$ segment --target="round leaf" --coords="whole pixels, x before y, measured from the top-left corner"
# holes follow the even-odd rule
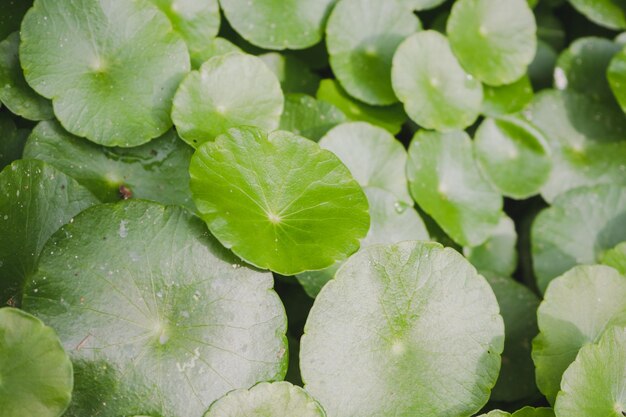
[[[0,101],[13,113],[30,120],[45,120],[53,117],[52,106],[50,102],[33,91],[24,78],[18,55],[19,39],[19,34],[16,32],[0,43]]]
[[[391,71],[392,59],[398,45],[407,37],[421,28],[421,24],[415,15],[403,5],[403,0],[341,0],[331,13],[326,30],[326,41],[330,57],[330,64],[335,75],[341,84],[351,96],[372,105],[387,105],[397,102],[391,83]]]
[[[181,35],[187,44],[193,66],[197,68],[205,61],[213,55],[212,43],[208,41],[217,35],[220,24],[220,16],[218,0],[149,0],[153,3],[167,15],[171,22],[175,31]]]
[[[584,345],[596,342],[610,322],[621,314],[626,313],[626,278],[613,269],[606,266],[578,266],[552,281],[546,292],[544,299],[537,312],[540,332],[533,342],[532,356],[536,366],[537,384],[542,393],[553,403],[560,388],[563,373],[575,358],[578,351]]]
[[[287,382],[276,382],[274,383],[261,383],[248,390],[242,389],[230,392],[211,405],[204,417],[313,417],[327,417],[319,404],[304,390]]]
[[[72,364],[53,329],[44,325],[40,320],[20,310],[9,308],[0,308],[0,407],[3,417],[21,417],[26,416],[49,417],[57,417],[63,414],[70,402],[73,383]]]
[[[498,116],[520,112],[524,108],[533,100],[533,89],[528,76],[524,76],[517,81],[513,83],[496,87],[484,85],[484,99],[482,105],[482,112],[489,116]]]
[[[54,232],[84,209],[97,203],[97,199],[85,188],[63,173],[41,161],[33,160],[19,160],[8,166],[0,173],[0,248],[0,305],[19,303],[22,286],[34,271],[39,256],[45,243]]]
[[[402,144],[384,129],[362,122],[344,123],[334,128],[325,135],[319,143],[321,147],[330,151],[339,157],[362,187],[376,187],[393,193],[399,201],[413,204],[408,191],[405,170],[407,158],[407,153]]]
[[[20,57],[26,80],[40,94],[53,100],[54,112],[64,127],[72,133],[106,146],[137,146],[163,134],[171,127],[170,111],[172,97],[177,86],[190,67],[186,45],[178,35],[173,32],[170,22],[156,7],[144,0],[130,1],[104,0],[36,0],[33,7],[25,17],[21,27]]]
[[[100,205],[82,213],[52,237],[42,255],[37,273],[28,283],[24,298],[24,308],[41,318],[57,330],[65,348],[70,352],[76,369],[76,390],[67,417],[145,415],[181,417],[200,416],[213,401],[235,388],[248,387],[259,381],[282,379],[286,366],[286,317],[278,296],[272,290],[272,276],[242,266],[208,234],[202,222],[181,208],[140,201]]]
[[[494,185],[503,195],[517,199],[524,199],[539,193],[540,189],[548,180],[552,164],[548,142],[540,131],[520,117],[510,116],[497,119],[488,118],[483,121],[477,131],[473,143],[477,161],[486,179]]]
[[[610,266],[614,268],[624,275],[626,275],[626,241],[619,244],[612,249],[608,250],[602,257],[601,262],[606,265]]]
[[[319,100],[304,94],[286,94],[284,109],[280,122],[280,129],[289,131],[297,135],[305,137],[312,140],[317,141],[327,133],[332,128],[341,123],[346,121],[346,116],[335,106],[327,102]]]
[[[590,416],[623,417],[626,413],[626,392],[624,388],[626,381],[626,327],[617,326],[607,330],[597,345],[589,345],[582,348],[574,363],[568,368],[563,377],[562,390],[558,395],[555,407],[557,417],[585,417]]]
[[[195,152],[190,166],[192,194],[198,210],[214,235],[228,248],[247,262],[286,275],[293,275],[305,271],[325,268],[355,252],[359,247],[359,239],[366,235],[369,225],[366,198],[360,187],[337,157],[310,140],[281,131],[268,135],[255,128],[239,128],[218,137],[215,142],[207,142]]]
[[[465,246],[477,246],[485,242],[493,232],[501,218],[503,199],[481,175],[473,156],[471,140],[465,132],[439,133],[420,130],[414,137],[409,148],[409,156],[407,164],[407,174],[411,194],[420,207],[433,218],[454,241]]]
[[[597,24],[612,29],[626,29],[626,4],[621,0],[569,0],[570,4],[581,13],[585,15],[588,19]]]
[[[536,53],[536,23],[533,13],[526,0],[458,0],[453,5],[447,27],[447,31],[452,49],[462,65],[468,72],[487,84],[497,86],[514,82],[525,74]]]
[[[409,37],[399,46],[393,59],[392,76],[393,87],[400,101],[404,103],[405,109],[410,118],[418,124],[426,128],[447,131],[462,129],[474,123],[480,111],[483,94],[482,85],[463,70],[451,50],[446,37],[434,31],[430,30],[417,33]]]
[[[560,194],[574,188],[605,183],[626,184],[626,119],[620,109],[593,100],[585,95],[570,91],[545,91],[536,96],[526,115],[529,120],[544,133],[552,152],[552,171],[547,183],[542,187],[541,194],[548,202],[552,202]]]
[[[88,189],[102,201],[114,202],[122,198],[126,199],[131,197],[156,201],[166,204],[179,204],[195,210],[189,188],[189,178],[188,167],[193,151],[181,141],[175,133],[171,131],[147,144],[133,148],[106,148],[76,137],[68,133],[56,122],[50,121],[38,124],[31,134],[24,150],[24,157],[42,160],[71,176]]]
[[[463,247],[463,254],[481,273],[486,272],[490,272],[506,276],[511,276],[517,267],[518,258],[516,245],[517,243],[517,235],[514,222],[507,215],[502,215],[497,225],[488,239],[483,244],[473,247]]]
[[[283,110],[284,98],[277,78],[267,66],[258,58],[250,55],[238,53],[232,53],[211,58],[203,64],[199,70],[191,72],[181,84],[175,95],[172,116],[180,137],[191,145],[197,147],[205,142],[214,140],[218,135],[225,133],[229,128],[243,125],[258,127],[267,130],[274,130],[279,126],[280,116]]]
[[[601,185],[594,187],[584,187],[573,190],[557,198],[551,207],[546,209],[537,216],[532,227],[532,249],[533,265],[539,290],[544,291],[551,280],[578,264],[593,264],[598,262],[605,252],[626,239],[626,186]]]
[[[504,330],[496,300],[488,284],[462,256],[452,249],[425,242],[405,242],[394,245],[374,245],[349,259],[317,297],[307,321],[301,344],[300,363],[306,389],[323,404],[329,417],[366,417],[386,415],[448,417],[467,416],[479,410],[488,398],[499,372]]]
[[[303,49],[314,45],[322,39],[324,25],[330,11],[336,0],[257,0],[253,1],[245,0],[219,0],[225,15],[231,25],[241,36],[254,45],[269,49]]]

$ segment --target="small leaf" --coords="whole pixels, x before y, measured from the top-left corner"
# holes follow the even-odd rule
[[[249,389],[243,389],[232,391],[212,404],[204,417],[327,417],[320,405],[304,390],[287,382],[279,382],[271,383],[263,382]]]
[[[488,239],[483,244],[473,247],[463,247],[463,255],[475,266],[480,273],[489,272],[495,273],[504,276],[511,276],[517,267],[518,258],[516,245],[517,243],[517,235],[514,222],[507,215],[502,215],[497,225]]]
[[[26,416],[49,417],[57,417],[63,414],[70,402],[73,384],[72,365],[57,336],[52,328],[46,326],[38,319],[20,310],[12,308],[0,308],[0,386],[2,387],[0,397],[0,407],[3,417],[22,417]]]
[[[504,195],[516,199],[524,199],[539,193],[540,189],[549,179],[552,162],[550,157],[551,153],[547,140],[541,132],[521,117],[511,116],[506,116],[496,119],[488,118],[483,121],[476,132],[475,139],[473,143],[477,162],[488,181]]]
[[[76,374],[74,399],[67,413],[67,417],[146,415],[179,417],[200,416],[212,402],[233,389],[248,387],[260,381],[282,379],[286,369],[286,317],[279,299],[272,289],[273,276],[243,266],[208,234],[202,222],[182,208],[141,201],[128,201],[120,203],[99,205],[82,213],[53,236],[43,251],[37,274],[30,279],[25,290],[24,307],[56,329],[63,344],[72,357]]]
[[[92,194],[73,179],[41,161],[33,160],[19,160],[8,166],[0,173],[0,248],[0,305],[11,304],[19,304],[23,285],[34,271],[40,254],[45,243],[52,234],[83,210],[98,202]]]
[[[474,123],[478,116],[483,98],[482,85],[462,69],[452,52],[446,38],[435,31],[429,30],[411,35],[399,46],[393,59],[392,76],[393,88],[400,101],[404,103],[405,109],[410,118],[418,124],[426,128],[447,131],[462,129]]]
[[[626,187],[614,185],[602,185],[593,187],[581,187],[564,194],[555,200],[552,206],[541,212],[534,221],[532,228],[532,249],[533,265],[539,290],[543,292],[551,280],[579,264],[593,264],[598,262],[605,252],[626,239]]]
[[[537,386],[552,404],[562,386],[561,380],[563,373],[575,358],[580,348],[597,340],[613,319],[626,312],[626,278],[613,269],[605,266],[578,266],[552,281],[537,312],[540,333],[533,342],[532,356],[536,366]]]
[[[200,215],[220,242],[248,263],[286,275],[294,275],[305,271],[325,268],[355,252],[359,247],[359,239],[365,236],[369,227],[366,198],[360,187],[337,157],[314,142],[287,132],[279,131],[268,135],[255,128],[233,128],[213,142],[207,142],[195,152],[190,166],[192,194]]]
[[[21,28],[20,58],[26,79],[32,88],[45,97],[53,100],[54,112],[61,123],[69,132],[106,146],[137,146],[165,133],[172,125],[170,117],[171,102],[175,89],[190,67],[186,45],[178,35],[173,32],[168,18],[153,5],[144,0],[132,1],[104,0],[36,0],[33,7],[24,19]]]
[[[594,23],[615,30],[626,29],[626,3],[622,0],[569,0],[570,4]]]
[[[584,346],[580,351],[576,359],[563,375],[560,392],[556,401],[555,410],[557,417],[583,417],[592,416],[623,417],[626,413],[626,392],[623,385],[626,378],[626,327],[622,326],[615,326],[605,332],[597,344]]]
[[[292,132],[297,135],[305,137],[314,141],[318,141],[330,130],[339,124],[346,121],[346,116],[335,106],[327,102],[319,100],[304,94],[286,94],[284,109],[280,123],[280,129]]]
[[[197,147],[206,141],[212,141],[219,135],[226,133],[229,128],[242,125],[257,127],[271,131],[278,127],[284,103],[284,98],[277,78],[265,64],[258,58],[250,55],[238,53],[231,53],[212,58],[203,64],[198,71],[192,71],[182,82],[175,95],[172,116],[180,137],[192,146]]]
[[[333,10],[329,18],[326,30],[326,42],[330,57],[330,64],[335,76],[349,94],[359,100],[372,105],[389,105],[398,101],[392,88],[391,79],[392,58],[399,44],[407,37],[421,28],[420,20],[403,4],[403,0],[341,0]]]
[[[244,38],[251,43],[262,48],[279,50],[286,49],[303,49],[314,45],[322,39],[324,25],[328,15],[336,0],[318,0],[312,1],[290,0],[256,0],[252,2],[248,0],[220,0],[221,6],[227,19],[234,29]]]
[[[301,343],[300,364],[305,387],[324,407],[329,417],[370,417],[383,415],[449,417],[469,416],[480,409],[487,401],[498,374],[504,336],[504,328],[495,297],[488,284],[462,256],[452,249],[428,242],[405,242],[393,245],[374,245],[349,259],[317,297],[307,321]]]
[[[412,205],[412,200],[408,192],[405,170],[407,158],[407,153],[402,144],[389,133],[383,129],[364,122],[353,122],[339,125],[328,132],[319,142],[321,147],[330,151],[339,157],[362,187],[376,187],[393,193],[399,201]]]
[[[517,80],[525,74],[536,53],[536,24],[534,16],[526,0],[458,0],[453,5],[447,27],[447,31],[452,49],[463,67],[471,74],[487,84],[497,86],[511,83]]]
[[[493,232],[501,218],[503,201],[501,196],[482,177],[472,153],[472,143],[466,132],[438,133],[421,130],[414,137],[409,148],[409,156],[407,164],[407,174],[411,194],[420,207],[433,218],[454,241],[465,246],[476,246],[485,242]]]

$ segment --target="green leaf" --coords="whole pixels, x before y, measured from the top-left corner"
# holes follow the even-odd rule
[[[243,53],[241,49],[230,41],[224,38],[216,37],[206,44],[206,50],[205,54],[206,58],[203,62],[193,62],[193,68],[198,69],[202,64],[202,63],[207,61],[211,58],[216,56],[225,55],[232,52],[238,52]]]
[[[383,128],[394,135],[400,132],[403,123],[406,121],[407,117],[401,105],[397,104],[390,106],[371,106],[353,99],[349,94],[344,91],[337,81],[330,79],[325,79],[320,82],[320,86],[317,92],[317,99],[333,104],[343,112],[349,120],[356,121],[364,121]]]
[[[140,414],[177,417],[199,416],[218,398],[235,388],[248,387],[260,381],[282,379],[286,369],[286,317],[278,296],[272,290],[273,276],[243,266],[208,234],[202,222],[182,208],[141,201],[129,201],[96,206],[76,217],[74,222],[64,227],[51,238],[43,252],[36,275],[28,283],[24,297],[24,307],[56,329],[63,344],[70,353],[76,370],[76,390],[67,417],[101,416],[108,417]]]
[[[511,83],[517,80],[525,74],[536,53],[536,22],[531,9],[525,0],[458,0],[453,5],[447,27],[447,31],[452,49],[462,65],[468,72],[487,84],[497,86]]]
[[[193,151],[180,140],[174,131],[170,131],[163,136],[139,147],[131,148],[110,148],[97,145],[67,133],[57,122],[51,121],[41,123],[35,127],[28,140],[24,152],[24,158],[41,159],[74,178],[102,201],[111,202],[132,197],[156,201],[165,204],[177,204],[195,210],[190,191],[188,167]]]
[[[324,26],[328,15],[336,0],[318,0],[312,1],[290,0],[256,0],[252,2],[248,0],[220,0],[221,6],[227,19],[234,29],[244,38],[251,43],[262,48],[279,50],[286,49],[303,49],[314,45],[322,39]]]
[[[178,132],[182,139],[194,147],[208,141],[212,141],[218,136],[227,132],[229,128],[243,125],[257,127],[267,130],[274,130],[279,126],[280,116],[283,110],[284,98],[277,78],[267,66],[258,58],[250,55],[238,53],[231,53],[225,55],[217,56],[204,63],[198,71],[193,71],[184,79],[175,95],[172,116]]]
[[[482,85],[463,70],[453,54],[446,37],[434,31],[428,30],[411,35],[399,46],[393,59],[392,76],[393,87],[400,101],[404,103],[405,109],[410,118],[418,124],[426,128],[447,131],[462,129],[474,123],[479,114],[483,97]]]
[[[320,77],[309,69],[304,63],[295,57],[274,52],[270,52],[259,56],[272,71],[276,76],[280,82],[282,90],[285,94],[290,93],[302,93],[314,95],[319,87]]]
[[[73,179],[41,161],[31,160],[19,160],[8,166],[0,173],[0,248],[0,305],[11,304],[19,304],[22,286],[34,271],[41,251],[48,238],[58,229],[87,207],[97,203],[97,199],[85,188],[80,185]]]
[[[576,359],[564,374],[560,392],[555,405],[555,412],[558,417],[582,417],[591,416],[622,417],[626,414],[626,393],[624,386],[626,375],[626,327],[616,326],[607,331],[597,344],[583,347]]]
[[[487,279],[496,296],[505,325],[505,337],[504,350],[502,354],[502,365],[497,382],[491,393],[490,401],[514,401],[532,397],[536,392],[534,365],[531,356],[531,342],[538,332],[536,312],[539,302],[537,296],[524,286],[511,279],[491,274],[486,274]]]
[[[614,185],[602,185],[593,187],[582,187],[564,194],[555,200],[552,206],[541,212],[534,221],[532,228],[532,247],[533,265],[539,289],[543,292],[551,280],[578,264],[595,264],[601,259],[605,252],[626,239],[626,187]]]
[[[503,214],[500,219],[497,225],[489,237],[483,244],[473,247],[463,247],[463,254],[481,273],[490,272],[506,276],[511,276],[517,267],[518,258],[516,245],[517,243],[517,235],[514,222],[507,216]]]
[[[550,402],[554,402],[561,386],[561,380],[563,373],[575,358],[579,349],[586,344],[595,343],[612,320],[619,315],[626,313],[626,278],[613,269],[606,266],[578,266],[552,281],[537,312],[540,332],[533,342],[532,356],[536,366],[537,386]]]
[[[555,417],[554,413],[552,409],[543,407],[539,408],[525,407],[511,414],[507,412],[499,410],[494,410],[480,416],[478,417]]]
[[[359,240],[365,236],[369,227],[369,220],[367,200],[360,187],[337,157],[310,140],[282,131],[267,134],[255,128],[235,128],[217,138],[215,142],[207,142],[198,149],[192,159],[190,169],[192,194],[199,212],[211,231],[222,244],[246,261],[258,267],[272,270],[284,275],[294,275],[305,271],[325,268],[355,252],[359,247]]]
[[[173,32],[170,22],[156,7],[144,0],[129,1],[107,0],[36,0],[33,7],[24,19],[21,28],[20,58],[26,80],[39,94],[53,100],[54,112],[61,123],[69,132],[106,146],[137,146],[165,133],[172,125],[170,117],[171,102],[176,88],[190,67],[186,45],[178,35]]]
[[[420,11],[434,8],[444,3],[447,0],[400,0],[403,4],[411,8],[411,10],[415,10]]]
[[[285,101],[284,110],[281,118],[279,128],[307,138],[318,142],[330,129],[347,120],[345,115],[335,106],[327,102],[319,100],[305,94],[285,94]]]
[[[7,114],[0,113],[0,170],[14,161],[21,158],[26,138],[30,133],[28,129],[18,129],[12,119]]]
[[[607,69],[607,76],[611,92],[618,102],[624,112],[626,112],[626,50],[621,50],[614,55]]]
[[[540,131],[521,117],[515,116],[506,116],[496,119],[488,118],[483,121],[476,132],[475,139],[473,143],[477,162],[488,181],[505,196],[521,200],[539,193],[542,186],[548,181],[552,165],[551,152],[547,140]]]
[[[626,241],[619,244],[612,249],[608,250],[601,258],[601,262],[606,265],[610,266],[618,270],[621,274],[626,275]]]
[[[243,389],[232,391],[211,405],[204,417],[321,417],[327,417],[320,405],[304,390],[287,382],[268,383],[264,382],[249,389]]]
[[[617,30],[622,29],[626,29],[626,2],[623,0],[569,0],[571,5],[590,20],[597,24],[608,28]]]
[[[53,117],[52,106],[50,102],[33,91],[24,78],[18,55],[19,39],[19,34],[16,32],[0,43],[0,101],[13,113],[30,120],[45,120]]]
[[[394,245],[374,245],[353,256],[338,272],[335,279],[325,286],[316,299],[307,321],[301,343],[300,364],[305,387],[324,406],[329,417],[368,417],[386,415],[448,417],[470,416],[486,403],[499,371],[504,335],[504,328],[495,297],[488,284],[462,256],[452,249],[428,242],[404,242]]]
[[[412,206],[397,200],[396,196],[384,189],[373,187],[365,187],[364,191],[368,198],[370,219],[370,227],[367,235],[361,242],[361,250],[374,244],[392,244],[409,240],[430,240],[429,235],[423,221],[417,212]],[[336,272],[344,262],[338,262],[328,268],[318,271],[310,271],[297,275],[298,280],[310,297],[315,298],[325,284],[334,277]]]
[[[399,44],[407,37],[421,28],[420,22],[401,0],[341,0],[331,13],[326,30],[326,42],[330,57],[330,63],[334,74],[345,90],[353,97],[371,105],[389,105],[398,101],[394,93],[391,82],[391,69],[393,56]]]
[[[534,93],[529,77],[525,75],[517,81],[510,84],[497,87],[486,85],[484,87],[484,99],[482,105],[482,113],[492,117],[516,113],[522,110],[532,101]]]
[[[409,156],[407,164],[407,174],[411,194],[420,207],[433,218],[454,241],[465,246],[477,246],[485,242],[493,232],[501,218],[503,201],[501,197],[481,175],[473,156],[471,140],[465,132],[459,131],[445,134],[421,130],[414,137],[409,148]]]
[[[548,90],[537,95],[525,115],[527,119],[542,131],[549,143],[552,153],[552,171],[547,183],[542,187],[541,194],[546,201],[551,202],[559,195],[571,189],[583,186],[590,186],[603,183],[626,184],[626,123],[623,113],[617,108],[597,102],[586,96],[570,90],[560,91]]]
[[[0,308],[0,407],[3,417],[21,417],[26,416],[49,417],[57,417],[63,414],[70,402],[73,384],[72,365],[57,336],[52,328],[46,326],[38,319],[20,310],[12,308]]]
[[[197,68],[205,61],[214,55],[212,42],[208,42],[217,35],[220,24],[220,14],[218,0],[149,0],[153,3],[163,12],[167,15],[171,22],[175,31],[181,35],[187,44],[193,66]]]
[[[319,142],[320,146],[336,154],[347,167],[362,187],[376,187],[393,193],[399,201],[412,205],[412,200],[408,192],[405,170],[407,158],[407,153],[402,144],[389,133],[383,129],[364,122],[353,122],[339,125],[328,132]]]
[[[20,24],[24,15],[32,5],[33,1],[31,0],[9,0],[2,3],[2,12],[0,15],[0,40],[5,38],[11,34],[11,33],[20,29]]]
[[[621,49],[620,45],[605,38],[591,37],[577,39],[559,56],[554,74],[554,83],[556,88],[562,90],[566,88],[574,90],[591,98],[611,104],[615,101],[605,75],[612,58]]]

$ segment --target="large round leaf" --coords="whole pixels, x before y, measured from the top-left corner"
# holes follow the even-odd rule
[[[582,348],[575,361],[565,372],[561,386],[562,390],[558,395],[555,407],[556,417],[586,417],[590,416],[623,417],[626,413],[626,326],[616,326],[606,331],[597,345],[589,345]]]
[[[593,22],[602,26],[612,29],[626,29],[626,2],[623,0],[569,0],[570,3],[580,12]]]
[[[45,243],[54,232],[84,209],[97,203],[97,199],[85,188],[63,173],[41,161],[31,160],[19,160],[8,166],[0,173],[0,249],[0,305],[20,303],[22,285],[34,271],[39,256]]]
[[[15,114],[30,120],[45,120],[53,117],[52,106],[50,102],[33,91],[24,78],[18,55],[19,39],[19,34],[16,32],[0,43],[0,101]]]
[[[236,259],[208,234],[202,222],[181,208],[140,201],[100,205],[84,212],[52,237],[41,257],[37,273],[28,282],[24,297],[24,307],[56,329],[63,344],[70,353],[76,368],[76,385],[75,398],[67,413],[67,417],[146,415],[181,417],[200,417],[211,403],[232,389],[248,387],[259,381],[282,379],[286,366],[286,317],[278,296],[272,291],[273,277],[238,264]]]
[[[477,161],[485,176],[503,195],[517,199],[524,199],[537,194],[549,178],[552,162],[550,157],[551,153],[548,143],[541,132],[521,117],[509,116],[496,119],[488,118],[482,122],[475,135],[474,147]]]
[[[373,105],[386,105],[397,102],[391,83],[391,71],[392,59],[397,47],[405,38],[421,28],[421,24],[415,15],[403,4],[402,0],[341,0],[331,13],[326,30],[326,41],[330,57],[330,63],[334,74],[349,94],[358,99]]]
[[[232,53],[211,58],[197,71],[191,72],[181,84],[175,95],[172,116],[179,135],[189,144],[196,147],[205,142],[214,140],[218,135],[225,133],[229,128],[243,125],[258,127],[267,130],[273,130],[278,127],[284,103],[284,98],[277,78],[267,66],[258,58],[250,55],[238,53]]]
[[[205,61],[212,56],[213,50],[210,40],[216,36],[218,32],[220,24],[220,16],[218,0],[149,0],[159,7],[169,18],[174,28],[183,38],[187,44],[193,66],[197,68]]]
[[[498,86],[516,81],[526,73],[528,65],[532,62],[536,52],[536,24],[534,16],[526,0],[457,0],[453,6],[447,25],[447,31],[452,49],[465,69],[470,73],[487,84]]]
[[[0,308],[0,407],[3,417],[22,417],[26,416],[49,417],[60,417],[70,403],[73,383],[72,364],[53,329],[44,325],[40,320],[20,310],[9,308]]]
[[[319,141],[330,129],[341,123],[346,121],[346,117],[341,110],[332,104],[314,98],[305,94],[287,94],[285,97],[285,104],[283,113],[280,122],[280,129],[289,131],[297,135],[302,136],[315,141]]]
[[[381,415],[447,417],[468,416],[479,410],[486,401],[498,375],[504,336],[504,329],[496,300],[488,284],[462,256],[452,249],[425,242],[405,242],[394,245],[377,245],[369,247],[351,258],[317,297],[306,324],[301,344],[300,363],[305,388],[323,405],[329,417],[369,417]]]
[[[626,275],[626,240],[612,249],[608,250],[602,257],[601,262],[606,265],[610,266],[614,268],[624,275]]]
[[[495,229],[500,220],[503,202],[502,198],[482,176],[473,157],[472,142],[465,132],[442,133],[430,132],[421,130],[415,135],[409,148],[409,156],[407,164],[407,174],[411,194],[420,207],[433,218],[454,241],[465,246],[477,246],[486,241]]]
[[[219,0],[222,8],[230,24],[241,36],[254,45],[269,49],[303,49],[314,45],[322,39],[323,29],[327,16],[336,0],[254,0]]]
[[[531,356],[531,342],[538,332],[536,311],[539,304],[537,296],[527,288],[512,279],[498,276],[491,274],[485,274],[496,296],[505,325],[505,339],[504,350],[502,354],[502,365],[497,382],[491,394],[490,401],[514,401],[532,397],[536,392],[534,365]]]
[[[407,155],[406,151],[400,142],[395,139],[392,135],[383,129],[364,122],[354,122],[340,125],[334,128],[325,135],[319,143],[322,148],[329,150],[339,157],[362,187],[374,187],[386,190],[394,194],[398,200],[410,204],[412,201],[408,191],[405,170]]]
[[[310,140],[281,131],[268,135],[255,128],[239,128],[218,137],[215,142],[208,142],[201,146],[193,156],[190,168],[193,198],[202,217],[222,244],[246,261],[261,268],[266,268],[284,275],[293,275],[305,271],[325,268],[355,252],[359,247],[359,239],[366,235],[369,225],[368,205],[365,195],[348,170],[335,155]]]
[[[558,195],[576,187],[603,183],[626,184],[626,119],[617,106],[610,106],[593,100],[585,95],[569,90],[559,92],[551,90],[539,93],[526,113],[528,120],[543,131],[552,151],[552,171],[547,183],[542,187],[541,194],[548,202],[552,202]]]
[[[506,276],[511,276],[516,269],[518,260],[517,247],[517,234],[515,229],[515,225],[511,218],[503,214],[500,219],[497,225],[487,240],[479,246],[463,248],[463,253],[468,260],[476,267],[479,272],[490,272]]]
[[[327,417],[319,404],[304,390],[287,382],[276,382],[274,383],[261,383],[248,390],[244,389],[232,391],[211,405],[204,417]]]
[[[144,0],[127,1],[109,0],[36,0],[33,7],[25,17],[21,27],[20,57],[26,80],[38,93],[53,100],[54,112],[65,128],[70,132],[106,146],[137,146],[163,134],[171,127],[170,110],[174,91],[190,66],[186,45],[178,35],[173,32],[170,22],[156,7]]]
[[[195,210],[190,194],[188,167],[193,151],[181,141],[175,133],[171,131],[147,144],[133,148],[108,148],[97,145],[67,133],[58,123],[52,121],[39,123],[28,138],[23,157],[43,160],[74,178],[102,201],[114,202],[122,198],[141,198],[160,202],[166,204],[179,204]]]
[[[626,278],[610,267],[604,266],[578,266],[557,278],[551,283],[538,310],[538,323],[540,332],[533,342],[532,356],[536,367],[537,385],[542,392],[553,404],[561,386],[561,380],[563,373],[575,358],[578,351],[584,345],[596,342],[612,320],[626,313]]]
[[[545,290],[551,280],[578,264],[593,264],[598,262],[605,252],[626,239],[626,186],[601,185],[594,187],[584,187],[573,190],[561,196],[555,200],[552,207],[546,209],[536,217],[532,227],[532,246],[533,264],[538,286],[541,291]]]
[[[437,32],[430,30],[417,33],[409,37],[399,46],[393,59],[392,76],[393,88],[397,96],[404,104],[406,112],[413,121],[426,128],[447,131],[464,128],[474,123],[480,111],[483,97],[482,85],[462,69],[452,52],[446,38]]]

